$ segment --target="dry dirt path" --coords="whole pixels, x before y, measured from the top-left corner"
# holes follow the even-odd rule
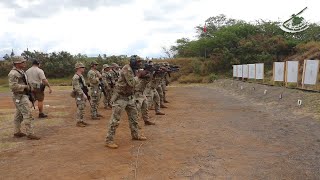
[[[170,87],[168,92],[169,108],[164,110],[166,116],[155,116],[154,111],[150,111],[152,120],[156,122],[156,126],[143,126],[143,133],[147,136],[148,140],[144,142],[131,141],[128,125],[127,116],[123,114],[115,139],[120,148],[115,150],[104,147],[104,137],[111,110],[100,109],[105,118],[98,121],[87,120],[91,125],[84,128],[76,127],[74,119],[75,103],[68,95],[68,90],[57,90],[51,95],[47,95],[47,108],[50,118],[43,120],[36,119],[35,132],[43,138],[38,141],[32,141],[12,138],[11,130],[12,104],[9,93],[2,93],[0,97],[0,129],[0,148],[0,179],[126,179],[252,179],[320,179],[320,123],[308,116],[285,113],[279,116],[273,113],[272,109],[262,104],[246,103],[245,99],[238,97],[219,87],[198,87]],[[89,119],[89,110],[85,116]]]

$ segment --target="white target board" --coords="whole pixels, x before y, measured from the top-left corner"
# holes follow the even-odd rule
[[[255,78],[258,79],[264,79],[264,64],[262,63],[258,63],[254,65],[256,65],[256,73]]]
[[[275,81],[279,81],[283,82],[284,81],[284,77],[285,73],[284,74],[285,66],[285,62],[274,62],[273,71],[274,82]]]
[[[299,61],[287,61],[286,64],[286,82],[293,83],[297,83],[298,81],[299,64]]]
[[[251,79],[255,79],[255,64],[248,64],[249,76],[248,78]]]
[[[243,78],[248,78],[248,65],[246,64],[244,65],[242,65],[243,74]]]
[[[242,77],[242,65],[237,65],[237,67],[238,77]]]
[[[319,68],[319,60],[304,60],[303,78],[303,84],[312,85],[318,84],[317,83],[318,74]]]
[[[233,65],[233,77],[237,77],[237,65]]]

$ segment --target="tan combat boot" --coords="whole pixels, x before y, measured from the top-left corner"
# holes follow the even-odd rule
[[[27,138],[30,140],[39,140],[41,138],[35,135],[31,134],[26,136],[28,137]]]
[[[157,114],[155,115],[165,115],[165,113],[159,111],[155,113]]]
[[[97,114],[97,117],[104,117],[100,114]]]
[[[132,140],[143,141],[147,140],[148,139],[144,136],[142,135],[137,136],[139,137],[133,137]]]
[[[155,125],[155,123],[147,120],[143,122],[146,124],[144,125]]]
[[[168,107],[162,104],[161,103],[160,108],[168,108]]]
[[[113,142],[107,142],[105,146],[112,149],[117,149],[118,147],[118,145]]]
[[[81,127],[86,127],[86,125],[81,122],[77,122],[76,125],[76,126]]]
[[[83,121],[81,121],[82,124],[86,126],[89,125],[89,124]]]
[[[21,132],[17,132],[19,133],[14,133],[14,137],[19,138],[26,136],[26,134]]]
[[[98,117],[93,117],[90,119],[95,120],[100,120],[100,118]]]

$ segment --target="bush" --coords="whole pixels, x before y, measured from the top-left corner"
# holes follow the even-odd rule
[[[211,83],[218,79],[218,76],[216,74],[212,73],[209,75],[209,82]]]
[[[202,83],[203,79],[203,77],[199,75],[191,73],[191,74],[184,76],[180,77],[178,80],[179,83],[186,83],[184,84],[191,83]]]

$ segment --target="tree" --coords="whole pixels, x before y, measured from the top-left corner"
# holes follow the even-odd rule
[[[4,60],[10,60],[10,56],[7,54],[6,53],[4,57],[3,55]]]
[[[167,59],[168,57],[169,59],[174,57],[175,53],[175,51],[174,50],[170,48],[162,47],[163,52],[167,55]]]
[[[13,52],[13,48],[12,51],[10,55],[12,57],[16,56],[15,55],[14,50]]]

